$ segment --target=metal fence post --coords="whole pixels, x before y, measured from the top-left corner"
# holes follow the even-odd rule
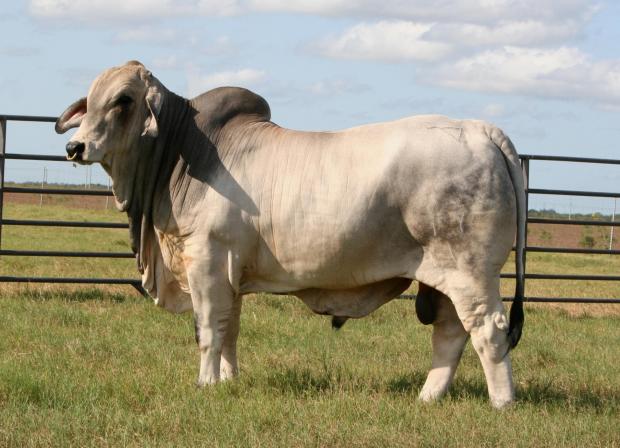
[[[6,141],[6,120],[4,117],[0,117],[0,251],[2,246],[2,230],[3,208],[4,182],[5,158],[4,160]]]
[[[525,272],[527,272],[526,264],[528,241],[528,226],[529,204],[529,158],[525,157],[522,157],[522,168],[524,180],[525,194],[525,221],[524,238],[523,259],[522,261],[523,265],[523,269],[524,273],[521,279],[523,286],[523,293],[526,298],[527,296],[525,290]],[[519,256],[516,252],[514,256]]]
[[[614,225],[610,226],[610,234],[609,249],[610,251],[613,249],[614,229]],[[611,222],[614,223],[617,209],[617,198],[614,198],[614,207],[612,215]]]

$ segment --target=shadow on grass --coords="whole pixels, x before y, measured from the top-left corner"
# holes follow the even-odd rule
[[[298,396],[316,395],[328,391],[342,390],[344,389],[351,390],[352,383],[344,379],[341,371],[336,370],[334,371],[314,372],[308,369],[297,369],[289,368],[282,371],[277,371],[271,374],[267,378],[267,383],[269,387],[284,393],[291,393]]]
[[[427,376],[422,372],[411,372],[413,373],[398,376],[387,381],[387,391],[392,394],[404,394],[402,395],[416,394],[420,391]]]
[[[525,403],[539,406],[543,405],[568,409],[585,409],[600,412],[620,408],[620,394],[615,392],[590,390],[583,388],[576,390],[563,390],[549,382],[547,383],[535,383],[516,387],[516,403]],[[458,379],[449,391],[452,398],[459,399],[469,399],[473,398],[485,400],[489,398],[485,381]]]
[[[128,299],[124,294],[106,292],[100,289],[92,288],[83,290],[72,290],[52,289],[48,290],[36,289],[25,289],[14,294],[26,300],[39,301],[62,300],[68,302],[83,302],[96,301],[105,302],[110,301],[116,303],[123,303]]]
[[[289,368],[282,371],[276,371],[267,377],[267,385],[275,390],[297,396],[313,396],[333,392],[357,392],[366,393],[383,392],[389,395],[417,395],[425,382],[426,372],[414,372],[376,381],[358,377],[353,373],[336,369],[329,371],[315,371],[305,368]],[[574,410],[587,410],[597,412],[608,412],[620,409],[620,394],[614,391],[591,390],[583,388],[572,390],[564,390],[553,384],[534,383],[516,388],[517,403],[520,403]],[[488,400],[487,386],[483,378],[474,380],[459,378],[451,387],[449,395],[456,400],[477,400],[485,402]]]
[[[517,388],[517,397],[519,401],[536,404],[545,404],[570,409],[587,409],[599,412],[614,409],[618,410],[620,407],[620,394],[615,391],[611,391],[593,390],[580,387],[576,390],[562,390],[550,383],[544,384],[535,383],[526,386]]]
[[[383,381],[379,378],[369,380],[354,373],[339,369],[325,370],[321,372],[315,372],[309,369],[297,369],[289,368],[282,371],[274,372],[267,377],[268,386],[284,393],[290,393],[300,396],[315,395],[327,392],[384,392],[395,395],[405,395],[416,393],[421,387],[424,381],[424,375],[417,372],[399,376]]]

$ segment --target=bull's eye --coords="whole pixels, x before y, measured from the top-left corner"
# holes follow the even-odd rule
[[[121,95],[114,103],[115,106],[120,106],[124,108],[128,107],[133,101],[133,100],[130,96],[126,95]]]

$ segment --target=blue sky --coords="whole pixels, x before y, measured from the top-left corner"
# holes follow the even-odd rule
[[[4,4],[0,16],[0,114],[58,115],[70,102],[86,94],[89,84],[101,70],[138,58],[171,90],[189,97],[218,85],[240,85],[257,91],[271,104],[273,120],[282,126],[311,130],[331,130],[422,113],[439,113],[460,118],[483,118],[500,126],[512,139],[521,153],[620,158],[620,2],[573,0],[183,0],[31,0]],[[532,183],[534,187],[619,191],[620,167],[536,164],[532,169]],[[9,123],[7,149],[12,152],[62,153],[67,136],[55,136],[51,126]],[[610,212],[614,201],[594,201],[581,198],[534,197],[533,206],[584,210],[595,208]],[[41,180],[44,165],[7,162],[9,180]],[[85,169],[47,163],[49,181],[79,181],[85,178]],[[92,169],[93,180],[107,183],[100,169]]]

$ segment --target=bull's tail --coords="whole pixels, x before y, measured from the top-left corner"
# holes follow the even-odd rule
[[[521,337],[524,321],[523,301],[524,299],[524,260],[525,232],[527,215],[525,191],[523,174],[520,164],[518,155],[514,146],[508,137],[499,129],[495,127],[491,127],[488,131],[489,138],[501,151],[505,161],[513,186],[515,194],[517,209],[517,227],[515,260],[516,264],[516,287],[514,300],[510,312],[510,318],[508,336],[508,341],[511,349],[516,347]]]

